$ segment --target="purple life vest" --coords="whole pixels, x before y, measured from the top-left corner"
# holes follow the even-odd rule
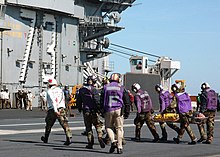
[[[209,89],[205,92],[207,92],[207,109],[209,110],[213,110],[214,112],[217,108],[217,104],[218,98],[217,94],[214,90],[210,89]]]
[[[146,92],[148,91],[143,91],[139,90],[139,92],[137,94],[139,97],[141,101],[141,107],[140,105],[141,109],[141,112],[149,112],[152,108],[152,102],[150,97],[148,93]]]
[[[177,106],[179,114],[180,113],[185,113],[191,110],[192,110],[191,101],[190,97],[189,97],[188,93],[184,92],[185,93],[179,93],[175,94],[175,95],[177,99],[178,106]]]
[[[160,93],[159,97],[160,99],[160,112],[162,112],[170,105],[172,98],[170,93],[169,92],[169,91],[162,90]]]
[[[108,112],[119,109],[120,108],[122,108],[123,104],[123,97],[124,87],[118,83],[116,82],[112,82],[104,86],[104,94],[105,92],[104,99],[104,109],[107,113]]]

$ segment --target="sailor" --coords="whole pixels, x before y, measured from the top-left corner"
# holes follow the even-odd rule
[[[5,88],[5,97],[4,95],[5,101],[5,106],[7,109],[11,108],[10,95],[8,88]]]
[[[111,146],[109,152],[109,153],[113,153],[117,148],[117,154],[121,154],[123,153],[123,149],[122,142],[124,134],[123,125],[124,119],[128,118],[130,111],[130,103],[128,94],[124,87],[120,84],[121,80],[121,75],[118,73],[113,73],[110,77],[110,83],[104,85],[103,91],[101,97],[101,103],[105,120],[105,125],[107,133],[111,141]],[[116,134],[115,136],[114,129],[116,130]]]
[[[18,89],[18,92],[16,94],[16,108],[18,108],[22,109],[23,99],[23,94],[21,89]]]
[[[192,141],[187,144],[194,145],[196,144],[196,138],[189,124],[189,118],[193,117],[192,116],[192,111],[191,100],[188,94],[188,93],[185,92],[185,89],[182,89],[180,84],[173,84],[171,87],[171,89],[174,94],[173,100],[171,103],[172,106],[176,106],[177,113],[179,114],[180,120],[180,130],[178,135],[177,138],[173,138],[174,142],[178,144],[182,138],[185,131],[186,130],[191,140]]]
[[[27,96],[28,92],[28,91],[23,89],[22,92],[22,98],[24,106],[25,111],[26,110],[28,106],[28,94]]]
[[[67,111],[71,109],[70,107],[69,109],[69,101],[71,100],[70,95],[69,86],[67,85],[65,85],[63,90],[65,98],[65,103]]]
[[[71,143],[72,134],[68,124],[68,119],[66,115],[65,108],[65,100],[63,92],[61,88],[59,86],[58,88],[57,82],[54,78],[48,80],[48,88],[49,88],[47,92],[47,102],[48,108],[47,115],[45,119],[46,124],[45,131],[45,135],[41,137],[41,139],[44,143],[48,143],[48,141],[49,135],[54,124],[57,118],[64,131],[66,136],[66,140],[64,144],[65,145],[70,145]]]
[[[159,98],[160,108],[159,112],[162,114],[169,113],[175,113],[175,109],[172,109],[170,103],[171,105],[172,97],[169,91],[162,89],[164,88],[160,85],[158,83],[155,87],[156,92],[159,94]],[[180,128],[172,122],[159,122],[162,133],[162,137],[159,139],[162,141],[167,141],[167,132],[165,127],[166,123],[170,128],[174,130],[178,133],[179,133]]]
[[[40,105],[41,109],[42,110],[46,111],[47,109],[46,101],[47,97],[46,99],[47,95],[46,97],[46,92],[43,88],[42,91],[40,94],[41,102],[41,107]]]
[[[205,131],[204,124],[202,123],[198,124],[198,126],[200,134],[200,139],[196,142],[202,142],[206,144],[210,144],[213,142],[214,128],[214,123],[217,107],[218,96],[216,92],[212,89],[211,89],[209,84],[207,83],[202,83],[201,88],[202,90],[200,96],[200,101],[199,112],[202,113],[208,118],[206,122],[207,128],[207,134]]]
[[[136,127],[135,132],[135,139],[136,141],[140,141],[140,139],[141,129],[145,121],[154,138],[153,142],[158,142],[159,140],[159,136],[156,130],[156,128],[152,119],[152,114],[154,111],[152,106],[152,102],[150,96],[147,91],[145,91],[141,90],[141,86],[137,83],[134,83],[131,88],[132,88],[132,91],[135,92],[136,95],[134,97],[134,103],[137,109],[137,114],[135,120],[134,118],[134,123]]]
[[[26,107],[27,112],[28,110],[32,111],[32,104],[33,98],[35,98],[31,91],[32,90],[28,90],[27,96],[28,100],[27,109]]]
[[[102,130],[102,126],[103,126],[99,118],[99,115],[98,115],[100,108],[100,96],[94,85],[96,83],[96,79],[92,76],[88,76],[86,84],[81,88],[80,87],[79,92],[77,96],[76,104],[80,113],[83,112],[84,122],[86,128],[86,132],[88,143],[86,146],[87,149],[93,149],[94,142],[94,138],[92,128],[92,124],[95,127],[98,135],[98,140],[101,148],[105,148],[105,144],[102,139],[103,134]]]

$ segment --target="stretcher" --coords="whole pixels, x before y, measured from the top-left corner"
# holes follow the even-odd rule
[[[157,114],[153,115],[152,119],[153,119],[154,122],[172,122],[179,123],[180,121],[179,114],[175,113],[165,113],[163,114]],[[195,115],[197,116],[193,115],[195,116],[190,116],[189,118],[189,122],[192,124],[197,124],[206,123],[207,119],[207,117],[203,116],[199,116]]]

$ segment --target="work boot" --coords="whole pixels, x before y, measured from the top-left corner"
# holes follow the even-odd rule
[[[160,141],[167,141],[167,137],[162,137],[161,136]]]
[[[196,141],[192,141],[187,144],[191,145],[195,145],[196,143]]]
[[[175,136],[173,139],[176,144],[179,144],[180,142],[179,138],[175,138]]]
[[[121,148],[117,148],[117,154],[122,154],[123,152]]]
[[[100,137],[98,137],[98,140],[101,148],[105,148],[105,144],[102,138]]]
[[[88,135],[87,131],[85,131],[81,133],[81,135],[86,136]]]
[[[135,141],[137,142],[140,142],[140,137],[135,137]]]
[[[207,140],[201,143],[205,144],[209,144],[213,143],[209,140]]]
[[[41,141],[45,142],[43,143],[48,143],[48,137],[46,138],[45,136],[41,136]]]
[[[72,143],[71,140],[72,139],[67,137],[65,143],[63,144],[67,146],[70,145]]]
[[[114,141],[111,145],[109,152],[109,153],[113,153],[117,147],[116,141],[115,143]]]
[[[87,147],[85,148],[89,149],[93,149],[93,146],[89,144],[85,146]]]
[[[155,143],[159,142],[159,138],[155,138],[155,139],[151,141]]]
[[[201,137],[197,142],[198,143],[200,143],[206,141],[206,139]]]

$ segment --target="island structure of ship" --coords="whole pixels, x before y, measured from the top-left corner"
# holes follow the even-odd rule
[[[33,101],[34,107],[38,106],[40,101],[39,94],[43,89],[47,88],[47,82],[49,78],[55,78],[61,86],[68,85],[72,87],[78,84],[83,84],[84,80],[90,75],[97,76],[99,85],[106,73],[113,70],[113,65],[109,60],[109,56],[111,52],[106,50],[110,42],[107,36],[125,28],[116,25],[121,19],[120,14],[127,9],[132,6],[135,0],[0,0],[0,33],[1,37],[0,48],[0,86],[1,90],[8,89],[10,93],[11,107],[15,109],[16,99],[16,93],[20,90],[27,91],[31,90],[35,97]]]

